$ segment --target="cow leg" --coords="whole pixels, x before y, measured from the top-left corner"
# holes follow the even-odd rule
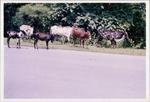
[[[38,50],[38,40],[36,40],[36,47]]]
[[[17,41],[17,48],[21,48],[20,45],[20,38],[18,38]]]
[[[20,39],[19,37],[19,43],[18,41],[19,45],[19,48],[21,48],[21,44]]]
[[[36,43],[34,39],[34,49],[36,49],[35,43]]]
[[[84,40],[82,39],[80,39],[80,48],[82,44],[83,49],[84,47]]]
[[[70,43],[70,37],[71,36],[67,37],[68,43]]]
[[[111,39],[111,48],[113,48],[114,47],[113,42]]]
[[[80,46],[81,48],[82,41],[80,38]]]
[[[83,41],[84,40],[80,39],[80,48],[82,46],[83,48]]]
[[[18,48],[19,40],[18,38],[17,40],[17,44],[16,48]]]
[[[82,44],[83,49],[84,47],[84,39],[82,39],[80,43],[80,47],[81,45]]]
[[[8,37],[7,40],[7,44],[9,49],[10,47],[10,43],[9,45],[10,39],[12,37]]]
[[[48,49],[48,45],[49,41],[47,39],[46,44],[46,49]]]
[[[65,36],[62,36],[61,41],[62,44],[65,44]]]
[[[83,38],[82,43],[84,49],[84,44],[85,40]]]
[[[112,39],[111,42],[111,46],[112,48],[116,48],[116,43],[115,39]]]
[[[34,48],[37,49],[38,49],[37,43],[38,41],[38,39],[35,39],[34,42]]]
[[[73,38],[73,46],[75,46],[75,42],[76,38],[74,36]]]

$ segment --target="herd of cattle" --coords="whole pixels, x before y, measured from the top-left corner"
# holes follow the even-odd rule
[[[70,43],[70,37],[74,38],[73,39],[73,43],[75,46],[75,40],[78,38],[80,41],[80,45],[82,45],[84,47],[85,40],[89,39],[90,41],[91,39],[91,33],[90,31],[86,31],[82,28],[75,26],[69,27],[71,26],[56,26],[56,25],[49,27],[50,32],[48,33],[38,32],[34,33],[34,28],[28,25],[22,25],[20,26],[20,30],[19,32],[13,31],[7,31],[8,36],[7,40],[7,44],[10,49],[10,45],[9,43],[11,38],[16,38],[17,40],[17,48],[20,48],[20,39],[24,38],[29,39],[34,39],[34,48],[37,49],[39,49],[38,48],[37,44],[38,40],[45,41],[46,43],[46,47],[48,50],[48,45],[49,41],[53,42],[54,41],[56,36],[65,36]],[[101,29],[99,29],[98,31],[97,29],[98,37],[98,38],[110,40],[112,48],[116,46],[116,40],[118,39],[122,39],[127,38],[130,43],[130,40],[127,33],[118,31],[113,31]]]

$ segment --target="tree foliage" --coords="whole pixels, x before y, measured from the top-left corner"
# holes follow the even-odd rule
[[[37,31],[43,31],[48,32],[48,26],[56,25],[71,26],[76,25],[80,27],[82,27],[86,30],[90,30],[92,33],[93,42],[96,39],[97,35],[95,31],[98,29],[105,29],[115,31],[117,31],[115,30],[127,32],[134,43],[134,47],[141,48],[143,48],[147,45],[145,44],[146,38],[146,26],[145,21],[146,21],[145,17],[146,15],[145,4],[143,3],[62,3],[40,4],[36,4],[32,3],[34,4],[6,4],[4,5],[5,9],[4,8],[5,22],[5,31],[9,29],[14,29],[23,24],[26,24],[34,26],[36,32]]]

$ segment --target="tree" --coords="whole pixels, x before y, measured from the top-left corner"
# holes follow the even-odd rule
[[[6,31],[9,30],[17,30],[18,29],[13,23],[13,18],[12,20],[13,16],[15,16],[17,9],[18,8],[22,6],[22,5],[26,5],[24,4],[20,4],[12,3],[14,4],[10,3],[6,3],[5,5],[4,3],[4,36],[7,36]]]
[[[47,30],[48,26],[47,28],[48,22],[48,18],[53,11],[49,8],[46,6],[43,5],[45,4],[28,4],[26,5],[25,5],[18,9],[18,12],[16,12],[16,16],[13,19],[14,26],[15,25],[19,26],[23,24],[27,24],[33,26],[34,26],[35,31],[43,31]]]

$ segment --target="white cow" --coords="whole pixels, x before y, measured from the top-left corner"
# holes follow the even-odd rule
[[[26,33],[28,37],[32,35],[33,33],[34,28],[28,25],[21,25],[20,28],[20,30],[25,32]]]
[[[67,27],[59,26],[51,26],[50,30],[50,34],[58,35],[65,36],[67,37],[68,41],[70,41],[70,37],[72,33],[73,29],[73,27],[65,26]]]

